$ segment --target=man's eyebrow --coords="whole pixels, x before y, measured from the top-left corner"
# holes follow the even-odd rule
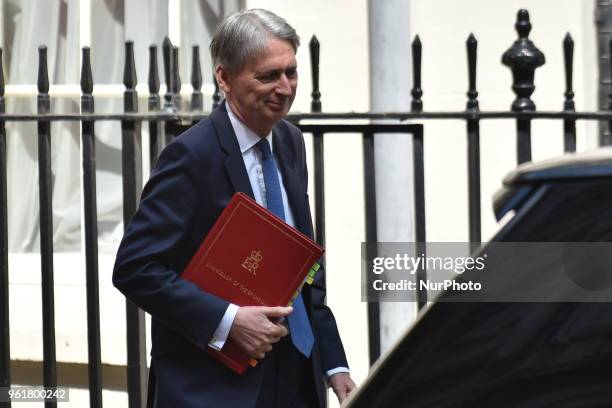
[[[279,69],[267,69],[269,70],[264,70],[257,72],[257,75],[262,76],[271,75],[275,75],[280,73],[282,71]]]
[[[297,70],[297,65],[290,65],[292,66],[288,66],[285,70],[281,69],[275,69],[263,70],[259,72],[257,72],[257,75],[277,75],[281,73],[281,72],[292,71]]]

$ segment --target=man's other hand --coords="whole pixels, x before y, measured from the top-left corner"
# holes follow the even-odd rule
[[[356,388],[355,384],[351,378],[349,373],[342,372],[331,375],[328,380],[329,384],[338,398],[340,405],[347,398],[348,394]]]
[[[253,358],[259,359],[263,359],[266,353],[272,350],[272,344],[276,343],[283,337],[287,335],[287,328],[278,322],[291,313],[293,309],[292,307],[281,307],[247,306],[245,307],[240,307],[237,312],[230,330],[229,335],[236,343],[242,349]]]

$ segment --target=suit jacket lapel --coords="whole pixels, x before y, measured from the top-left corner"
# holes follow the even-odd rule
[[[225,168],[228,176],[235,190],[247,194],[253,199],[254,196],[237,139],[226,110],[225,104],[223,101],[219,107],[211,113],[211,119],[216,130],[219,141],[220,147],[227,155],[225,162]]]
[[[291,136],[287,132],[282,126],[276,125],[273,130],[274,146],[274,152],[278,160],[281,173],[283,178],[283,182],[294,217],[296,228],[307,235],[311,235],[308,219],[309,216],[306,201],[305,191],[303,190],[304,180],[300,180],[298,171],[295,167],[296,159],[294,149],[289,145],[288,141]]]

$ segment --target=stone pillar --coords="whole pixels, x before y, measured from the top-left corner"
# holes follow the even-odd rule
[[[370,78],[370,111],[409,111],[411,98],[411,63],[410,54],[411,34],[409,28],[410,0],[389,0],[383,1],[369,0]],[[375,172],[377,212],[377,227],[378,241],[414,241],[414,214],[413,195],[412,146],[410,135],[404,134],[377,134],[375,138]],[[380,345],[381,353],[387,350],[412,322],[416,315],[416,303],[380,303]]]

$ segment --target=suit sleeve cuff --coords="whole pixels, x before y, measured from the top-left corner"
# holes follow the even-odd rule
[[[348,367],[336,367],[338,368],[331,369],[326,372],[326,375],[328,379],[333,375],[337,373],[350,373],[350,371]]]
[[[211,339],[208,344],[208,346],[218,351],[222,349],[224,345],[227,340],[229,333],[237,312],[239,308],[237,305],[230,303],[227,308],[225,314],[224,314]]]

